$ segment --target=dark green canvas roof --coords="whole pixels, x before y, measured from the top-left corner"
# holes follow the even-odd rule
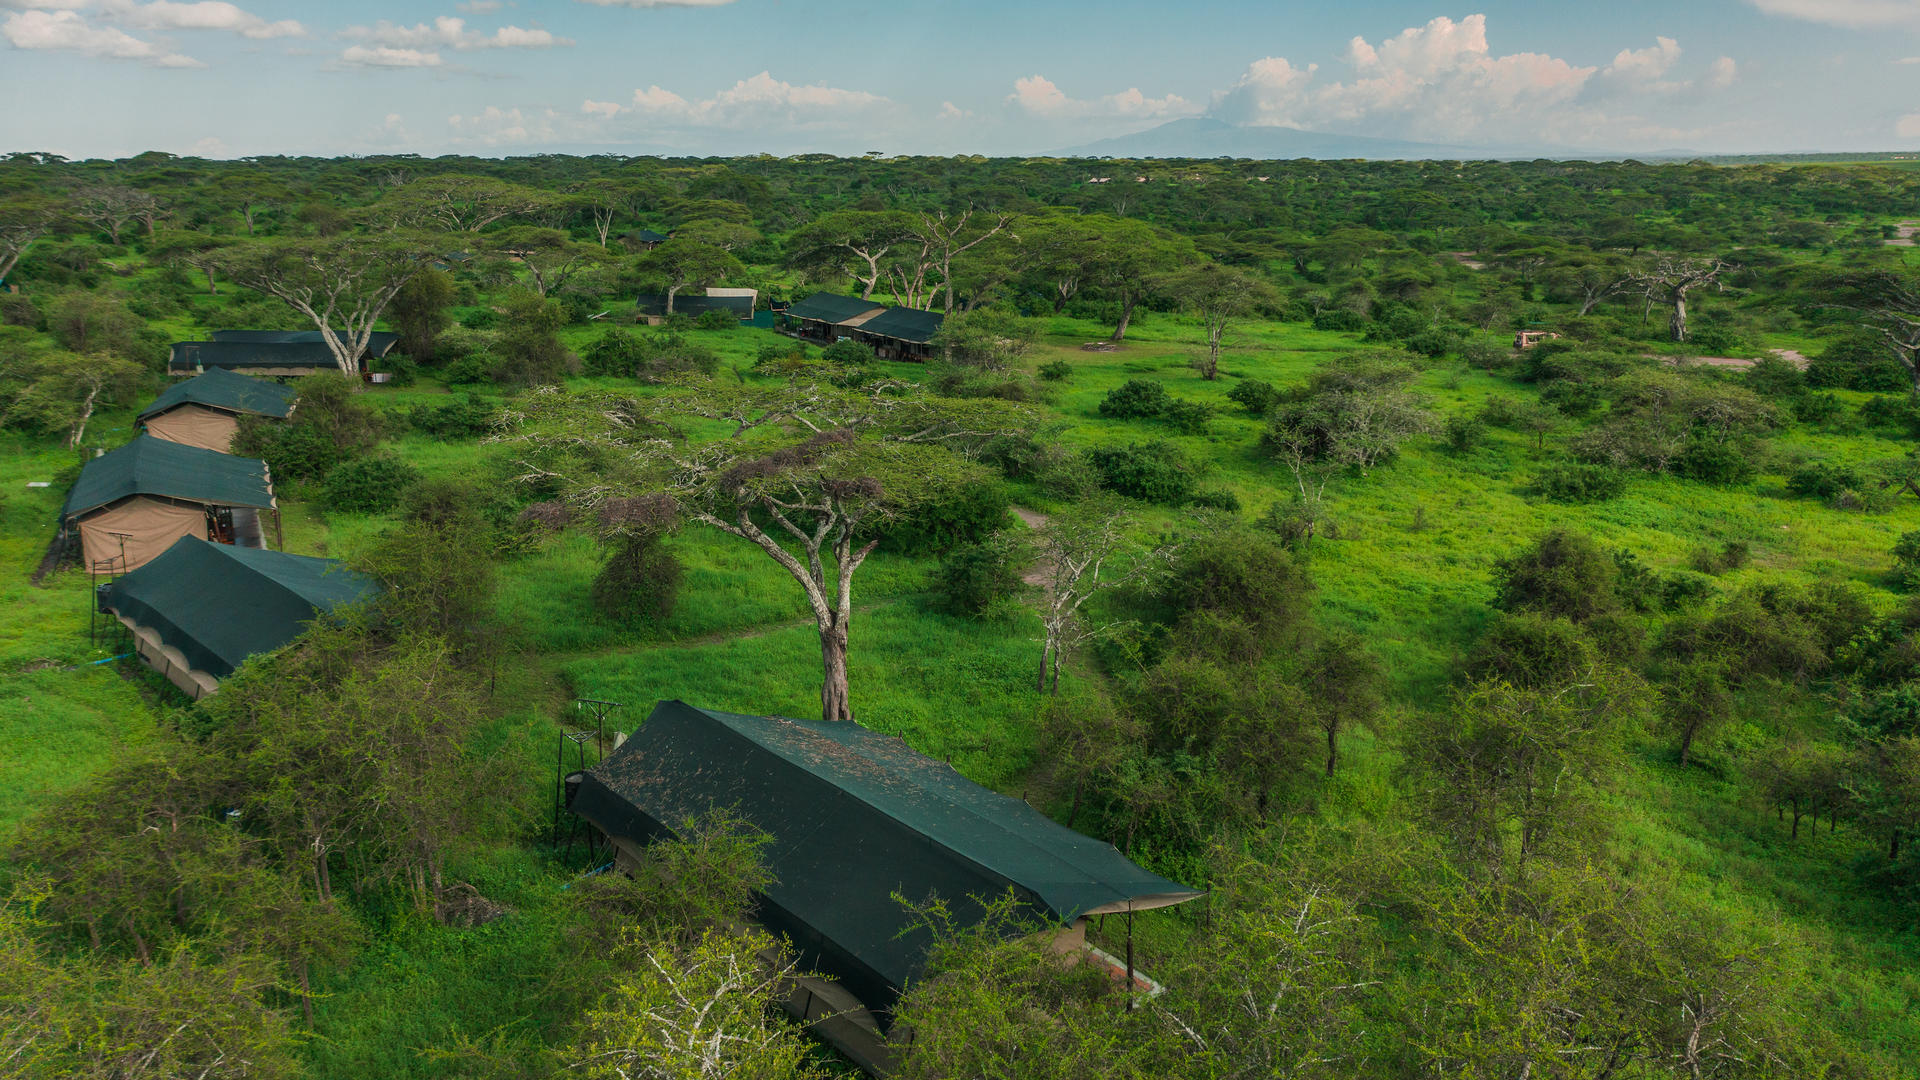
[[[218,342],[313,344],[325,342],[318,330],[281,331],[274,330],[220,330],[210,333],[211,340]],[[373,331],[368,337],[367,354],[376,358],[383,356],[397,343],[399,334],[393,332]],[[340,336],[345,337],[345,331],[336,331]]]
[[[944,313],[900,307],[893,307],[856,328],[859,333],[890,338],[907,342],[923,344],[930,342],[944,322]]]
[[[792,318],[838,324],[885,306],[876,302],[829,293],[816,293],[788,308],[786,314]]]
[[[623,238],[630,238],[640,243],[655,244],[663,243],[670,239],[668,236],[651,229],[644,228],[624,234]]]
[[[723,310],[741,320],[752,319],[755,300],[753,296],[714,296],[681,294],[675,297],[674,313],[696,316],[710,310]],[[637,311],[641,314],[663,317],[666,313],[666,294],[642,294],[636,299]]]
[[[274,505],[266,466],[262,460],[235,456],[143,435],[119,448],[87,462],[67,498],[62,516],[78,515],[133,495],[162,496],[211,505],[268,508]]]
[[[239,374],[225,369],[213,368],[193,377],[173,384],[138,415],[142,421],[184,404],[197,404],[228,411],[283,418],[288,415],[295,392],[291,387]]]
[[[154,560],[111,583],[104,591],[102,601],[108,609],[156,632],[164,643],[178,649],[193,667],[224,678],[252,655],[271,652],[297,637],[314,617],[371,596],[378,588],[369,577],[344,569],[338,561],[214,543],[184,536]]]
[[[870,1006],[886,1009],[921,968],[929,940],[892,895],[919,901],[942,896],[961,919],[979,916],[980,903],[1013,891],[1038,919],[1064,924],[1096,908],[1164,906],[1200,895],[1185,886],[1140,868],[1107,844],[1065,828],[1019,801],[985,789],[893,737],[853,724],[728,714],[671,701],[658,704],[643,727],[583,779],[571,807],[612,836],[648,840],[670,834],[686,820],[728,807],[773,837],[763,855],[776,881],[761,901],[760,916],[771,928],[792,938],[806,963],[834,975]]]

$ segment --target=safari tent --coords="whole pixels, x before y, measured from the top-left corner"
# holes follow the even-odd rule
[[[931,342],[944,322],[944,313],[893,306],[859,326],[854,336],[874,347],[876,353],[881,359],[916,361],[925,361],[933,355]]]
[[[371,578],[345,569],[334,560],[216,544],[191,536],[179,538],[164,553],[102,589],[100,604],[131,631],[139,657],[196,700],[210,693],[249,657],[274,651],[300,635],[314,618],[372,596],[377,588]]]
[[[758,290],[748,289],[709,289],[705,295],[681,294],[674,297],[673,314],[697,317],[711,310],[723,310],[743,322],[753,320]],[[636,300],[636,321],[658,326],[668,318],[666,294],[652,293],[639,295]]]
[[[763,857],[774,882],[758,900],[757,919],[796,946],[802,968],[830,975],[873,1014],[882,1016],[924,966],[931,937],[893,897],[919,902],[942,897],[961,921],[978,920],[987,901],[1013,893],[1028,915],[1069,935],[1083,931],[1086,916],[1168,907],[1202,894],[1135,865],[1112,846],[1065,828],[1023,803],[972,783],[948,765],[917,753],[900,740],[853,723],[738,715],[667,701],[657,705],[643,726],[600,764],[574,778],[569,807],[611,839],[621,861],[637,859],[647,841],[671,836],[688,820],[726,808],[772,837]]]
[[[213,332],[209,341],[179,342],[172,344],[167,373],[177,376],[191,375],[204,370],[219,368],[261,376],[298,376],[339,369],[332,353],[319,331],[222,330]],[[373,332],[361,361],[383,358],[396,345],[399,336],[391,332]]]
[[[258,548],[264,546],[257,512],[276,508],[269,472],[263,460],[244,458],[144,435],[122,447],[87,462],[62,508],[62,529],[78,535],[84,567],[116,574],[138,569],[165,552],[179,537],[188,536]]]
[[[670,239],[670,235],[661,233],[651,229],[643,228],[622,234],[620,238],[630,251],[650,251]]]
[[[857,329],[886,310],[884,305],[868,300],[828,293],[817,293],[791,305],[783,315],[800,336],[827,343],[849,336]]]
[[[140,413],[138,419],[146,433],[160,439],[224,453],[228,451],[242,415],[253,415],[279,419],[287,418],[293,406],[294,391],[288,386],[247,376],[216,367],[172,385]]]

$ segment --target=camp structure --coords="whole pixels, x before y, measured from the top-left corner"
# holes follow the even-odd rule
[[[709,311],[718,310],[725,311],[744,323],[754,318],[758,290],[750,289],[708,289],[704,295],[682,294],[675,296],[673,303],[673,314],[697,317]],[[666,294],[642,294],[637,297],[635,321],[659,326],[668,318]]]
[[[164,552],[180,537],[189,536],[258,548],[264,545],[258,512],[277,509],[266,463],[143,434],[124,446],[86,462],[60,513],[63,535],[78,538],[83,565],[91,571],[117,574],[141,568]]]
[[[885,306],[872,301],[828,293],[817,293],[791,305],[784,314],[785,322],[798,336],[824,343],[830,343],[852,335],[854,331],[886,310]]]
[[[622,234],[620,238],[630,251],[650,251],[670,239],[670,235],[661,233],[651,229],[643,228]]]
[[[882,1055],[889,1014],[903,988],[923,970],[931,938],[895,895],[917,904],[940,897],[962,923],[979,920],[987,903],[1012,894],[1032,920],[1058,928],[1060,950],[1083,948],[1086,917],[1171,906],[1202,894],[1138,867],[1110,845],[1069,830],[1023,803],[974,784],[949,766],[913,751],[901,740],[855,724],[729,714],[670,701],[658,703],[642,727],[598,765],[568,779],[569,807],[612,841],[618,865],[632,864],[650,840],[674,836],[686,823],[725,809],[771,837],[762,857],[774,883],[758,896],[756,918],[795,945],[801,968],[833,977],[802,981],[789,1007],[857,1062]],[[825,1012],[838,1022],[814,1023]]]
[[[881,359],[923,362],[931,358],[933,351],[931,343],[944,321],[944,313],[902,307],[891,307],[858,327],[854,336],[872,346]]]
[[[173,384],[139,414],[138,419],[146,433],[160,439],[224,453],[228,452],[241,416],[252,415],[278,419],[287,418],[293,406],[294,391],[291,387],[216,368]]]
[[[181,538],[147,564],[101,589],[100,607],[115,616],[133,634],[135,654],[194,699],[204,697],[251,656],[274,651],[300,635],[314,618],[371,597],[377,589],[371,578],[345,569],[335,560],[221,545],[190,536]]]
[[[337,362],[319,331],[224,330],[212,332],[210,341],[176,342],[172,346],[167,373],[182,377],[215,367],[260,376],[296,376],[338,370]],[[371,333],[362,361],[383,358],[397,344],[398,334],[378,331]]]

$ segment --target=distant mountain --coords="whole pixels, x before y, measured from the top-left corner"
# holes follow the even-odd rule
[[[1195,158],[1231,157],[1261,160],[1324,159],[1406,160],[1457,159],[1467,160],[1552,158],[1616,160],[1627,155],[1570,150],[1564,147],[1464,146],[1309,131],[1284,127],[1236,125],[1212,118],[1192,118],[1172,121],[1141,132],[1109,138],[1056,152],[1058,157]],[[1666,151],[1634,156],[1646,161],[1688,155],[1685,151]]]

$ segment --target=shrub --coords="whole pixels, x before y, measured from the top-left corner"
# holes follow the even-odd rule
[[[1909,531],[1902,534],[1892,549],[1891,553],[1894,559],[1896,572],[1903,586],[1910,589],[1920,583],[1920,531]]]
[[[1476,448],[1483,440],[1487,430],[1487,424],[1478,417],[1462,415],[1449,417],[1444,423],[1442,432],[1445,445],[1454,453],[1466,453]]]
[[[1186,505],[1193,508],[1216,510],[1231,513],[1238,513],[1242,507],[1240,500],[1233,492],[1223,489],[1211,489],[1193,492],[1186,500]]]
[[[1794,495],[1825,500],[1830,500],[1845,490],[1856,490],[1863,486],[1862,479],[1854,469],[1825,462],[1818,461],[1807,464],[1794,471],[1787,479],[1786,486],[1788,491]]]
[[[276,482],[309,481],[321,479],[343,459],[342,451],[318,428],[253,416],[242,416],[231,446],[234,454],[265,459]]]
[[[378,454],[343,462],[328,472],[321,491],[322,502],[332,511],[355,513],[384,513],[399,503],[402,493],[420,479],[420,474],[409,465],[390,455]]]
[[[1193,435],[1202,435],[1207,432],[1209,423],[1214,413],[1213,407],[1204,403],[1175,398],[1168,406],[1162,415],[1163,419],[1179,433]]]
[[[1456,338],[1445,330],[1435,329],[1428,329],[1406,338],[1405,345],[1409,351],[1431,358],[1437,358],[1445,354],[1453,348]]]
[[[1193,477],[1184,455],[1175,447],[1163,441],[1093,449],[1087,452],[1087,458],[1108,490],[1147,502],[1174,505],[1184,502],[1192,491]]]
[[[1580,622],[1618,606],[1618,570],[1615,563],[1586,535],[1562,529],[1546,533],[1531,547],[1496,563],[1497,606],[1510,612],[1536,611]]]
[[[1156,418],[1163,416],[1173,404],[1173,400],[1162,384],[1144,379],[1131,379],[1105,396],[1098,408],[1100,415],[1113,419]]]
[[[1830,393],[1808,393],[1794,399],[1791,408],[1796,419],[1809,425],[1824,426],[1835,424],[1845,415],[1845,407],[1836,396]]]
[[[1064,360],[1056,360],[1040,365],[1038,373],[1043,380],[1052,381],[1064,381],[1070,378],[1073,372],[1073,366]]]
[[[1244,408],[1249,413],[1255,415],[1264,415],[1280,398],[1281,392],[1270,383],[1257,379],[1244,379],[1228,391],[1227,397]]]
[[[1553,379],[1541,385],[1541,400],[1552,405],[1565,415],[1578,418],[1587,416],[1594,412],[1604,400],[1600,388],[1590,383],[1567,379]]]
[[[655,530],[617,536],[610,542],[611,552],[592,582],[590,593],[595,608],[606,618],[623,626],[636,627],[670,618],[675,608],[684,571],[680,561],[665,544],[663,535]]]
[[[1863,403],[1858,410],[1861,421],[1871,426],[1893,428],[1920,438],[1920,394],[1908,394],[1900,396],[1876,396]]]
[[[1756,362],[1744,375],[1744,381],[1749,388],[1764,397],[1783,400],[1796,399],[1805,393],[1807,388],[1807,378],[1797,367],[1778,356],[1769,354]]]
[[[722,309],[710,309],[701,313],[694,321],[696,328],[703,330],[734,330],[739,328],[739,320],[732,312]]]
[[[1627,479],[1625,472],[1608,466],[1576,463],[1563,463],[1545,467],[1535,477],[1533,487],[1540,494],[1555,501],[1570,503],[1595,503],[1615,498],[1625,490]]]
[[[673,332],[664,332],[646,343],[644,355],[637,375],[644,379],[657,379],[680,374],[713,375],[721,365],[718,354]]]
[[[1314,329],[1323,331],[1350,332],[1365,330],[1370,322],[1358,313],[1346,308],[1331,308],[1321,312],[1313,318],[1312,325]]]
[[[1003,533],[997,533],[977,541],[956,545],[943,557],[934,578],[936,609],[955,616],[975,617],[986,613],[998,602],[1017,593],[1022,588],[1021,565],[1027,550],[1019,542]]]
[[[494,327],[499,321],[499,314],[489,307],[479,307],[469,312],[459,319],[459,324],[463,327],[470,330],[485,330]]]
[[[918,504],[906,514],[882,527],[887,546],[892,550],[915,555],[946,550],[961,544],[979,543],[1006,527],[1009,520],[1010,499],[1004,485],[996,481],[968,484],[945,493],[943,497]]]
[[[442,373],[443,380],[450,385],[471,385],[488,383],[492,381],[493,362],[484,355],[474,355],[461,358],[448,363]]]
[[[1718,484],[1738,484],[1751,480],[1757,468],[1738,440],[1723,439],[1694,435],[1673,462],[1670,471],[1676,476]]]
[[[595,376],[633,377],[648,353],[640,338],[631,331],[618,327],[609,327],[579,352],[583,373]]]
[[[1819,388],[1898,393],[1912,389],[1913,384],[1910,376],[1886,340],[1874,331],[1856,330],[1837,339],[1809,363],[1804,379],[1806,385]]]
[[[1578,679],[1593,667],[1598,653],[1590,638],[1569,619],[1535,612],[1503,613],[1494,619],[1473,650],[1468,667],[1475,678],[1498,678],[1522,688],[1543,688],[1561,686]]]
[[[415,431],[441,438],[471,438],[486,434],[498,419],[500,410],[475,394],[467,393],[464,399],[436,405],[422,404],[413,406],[407,413],[408,424]]]
[[[417,379],[418,365],[407,357],[391,354],[374,362],[369,369],[386,373],[389,377],[387,385],[394,387],[405,387],[414,385]]]

